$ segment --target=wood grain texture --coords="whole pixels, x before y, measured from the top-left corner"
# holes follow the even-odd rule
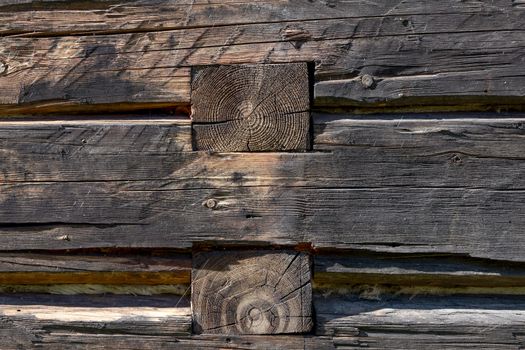
[[[157,247],[190,248],[193,242],[219,241],[255,243],[290,244],[309,242],[318,247],[368,249],[376,251],[454,253],[494,259],[523,261],[521,228],[524,224],[523,179],[524,120],[518,115],[477,115],[433,115],[430,120],[422,116],[402,116],[365,120],[339,116],[315,116],[314,153],[213,153],[176,151],[191,149],[189,123],[172,121],[172,125],[149,122],[91,124],[70,122],[40,123],[8,123],[0,128],[1,179],[0,204],[0,244],[4,250],[37,249],[67,249],[97,247]],[[128,152],[114,146],[118,139],[103,137],[111,134],[123,136]]]
[[[47,284],[92,284],[113,285],[117,284],[130,285],[147,285],[190,284],[191,259],[189,255],[151,256],[136,254],[129,254],[117,256],[107,255],[84,255],[77,253],[66,254],[62,253],[51,253],[43,254],[16,252],[16,253],[0,253],[0,284],[5,285],[22,284],[26,285]]]
[[[315,256],[315,288],[337,288],[341,286],[373,285],[394,286],[399,289],[409,289],[423,291],[439,290],[458,293],[479,292],[483,290],[493,293],[507,293],[518,294],[525,285],[525,266],[521,263],[499,262],[483,259],[474,259],[459,255],[433,254],[400,254],[378,253],[354,250],[346,252],[324,252]]]
[[[375,300],[366,300],[354,295],[325,297],[318,295],[315,300],[317,319],[316,335],[333,335],[334,347],[340,349],[470,349],[521,349],[524,345],[523,326],[525,322],[525,307],[522,297],[482,296],[400,296],[384,295]]]
[[[365,284],[388,284],[401,286],[510,288],[525,287],[525,268],[522,263],[504,263],[455,255],[437,254],[401,254],[377,253],[357,250],[347,251],[327,251],[321,250],[312,257],[315,273],[314,283],[317,287]],[[89,255],[73,251],[67,254],[54,252],[40,253],[14,252],[0,254],[0,285],[27,285],[18,289],[31,290],[35,285],[70,284],[71,290],[80,289],[79,284],[91,284],[104,285],[108,288],[117,285],[136,286],[177,284],[190,285],[191,260],[190,254],[179,254],[164,252],[149,254],[142,252],[129,252],[125,254],[93,254]]]
[[[330,350],[335,349],[332,340],[327,337],[303,336],[285,336],[281,335],[261,336],[245,335],[241,336],[229,335],[202,335],[187,337],[159,336],[100,334],[64,333],[52,332],[37,343],[39,348],[52,350],[73,349],[83,348],[101,350],[106,349],[109,345],[126,350],[188,349],[197,350],[203,349],[248,350]],[[9,350],[13,349],[20,350],[8,343],[4,349]]]
[[[302,151],[310,149],[310,95],[308,66],[305,62],[295,64],[218,66],[204,67],[193,70],[191,97],[192,107],[193,146],[195,150],[203,150],[225,152],[248,151]]]
[[[334,1],[267,1],[263,2],[237,1],[224,3],[156,1],[133,1],[65,2],[9,2],[0,7],[0,33],[3,37],[0,58],[5,67],[0,75],[0,83],[4,88],[0,101],[2,113],[25,112],[13,106],[41,107],[48,111],[79,106],[90,108],[95,104],[109,104],[104,108],[123,109],[176,105],[189,102],[190,66],[214,64],[316,62],[315,105],[321,107],[340,105],[353,106],[395,104],[399,105],[496,104],[523,104],[523,7],[511,1],[469,2],[450,0],[427,4],[412,0],[408,1],[390,0],[379,3]]]
[[[194,330],[197,334],[271,334],[304,333],[309,332],[313,326],[312,315],[311,263],[309,256],[304,253],[289,251],[216,251],[217,252],[196,252],[193,257],[192,284],[191,294]]]
[[[119,296],[59,296],[20,294],[0,296],[1,313],[0,342],[2,349],[23,349],[32,348],[55,349],[105,349],[109,346],[125,349],[305,349],[433,349],[520,349],[524,344],[523,326],[525,322],[525,307],[522,297],[492,295],[488,296],[436,296],[424,295],[406,296],[382,295],[376,299],[365,299],[356,295],[316,294],[314,300],[317,317],[317,324],[313,335],[272,336],[234,335],[189,335],[190,313],[188,301],[170,296],[141,297]]]
[[[141,337],[145,338],[187,336],[191,335],[191,313],[188,300],[177,296],[140,297],[136,296],[87,296],[83,295],[69,296],[58,296],[39,294],[1,294],[0,299],[0,346],[4,349],[26,349],[44,346],[52,339],[58,337],[62,340],[63,344],[56,344],[56,348],[78,348],[82,342],[78,343],[72,338],[76,337],[110,334],[117,338],[121,336],[135,338],[141,343]],[[46,348],[52,348],[48,343]]]

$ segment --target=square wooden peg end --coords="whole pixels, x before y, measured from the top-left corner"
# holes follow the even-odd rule
[[[193,67],[191,89],[193,149],[222,152],[277,151],[304,151],[310,149],[310,96],[308,67],[306,63],[284,64],[234,65],[199,67]]]
[[[194,254],[192,276],[192,306],[194,333],[245,334],[276,334],[309,332],[312,327],[312,305],[311,269],[310,256],[305,253],[290,251],[219,251],[215,252],[202,252]]]

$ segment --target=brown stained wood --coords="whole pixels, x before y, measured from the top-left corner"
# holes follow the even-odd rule
[[[307,63],[296,64],[266,65],[211,66],[195,69],[193,73],[191,97],[192,109],[193,145],[195,150],[231,152],[242,151],[297,151],[310,149],[310,98]]]
[[[311,263],[308,255],[300,252],[284,251],[219,251],[215,252],[198,252],[193,255],[192,288],[192,306],[194,329],[195,333],[244,334],[267,334],[304,333],[310,331],[312,324],[311,293]]]
[[[157,123],[153,120],[130,123],[53,122],[34,124],[13,122],[0,127],[0,246],[5,250],[38,249],[68,249],[98,247],[145,247],[190,248],[194,242],[210,242],[292,244],[311,242],[315,248],[345,248],[412,253],[456,253],[491,259],[524,261],[521,229],[524,225],[523,118],[520,114],[416,115],[379,116],[375,119],[347,116],[325,116],[316,114],[314,118],[314,153],[221,153],[191,152],[190,127],[188,122]]]
[[[52,284],[94,284],[113,285],[117,284],[136,285],[151,285],[184,284],[188,284],[190,277],[188,272],[121,272],[117,271],[111,272],[13,272],[5,273],[0,271],[0,284],[22,284],[29,285]]]
[[[173,255],[162,257],[154,256],[128,255],[118,256],[104,255],[92,256],[75,253],[65,254],[56,253],[40,254],[20,252],[16,253],[0,253],[0,284],[7,285],[23,284],[28,285],[55,284],[95,284],[114,285],[118,284],[133,285],[154,285],[185,284],[189,285],[190,281],[191,259],[186,255]]]
[[[467,105],[478,109],[493,105],[519,106],[523,104],[523,38],[521,34],[524,12],[523,7],[504,0],[468,3],[457,0],[442,1],[429,5],[414,1],[387,0],[380,3],[332,1],[261,2],[241,1],[222,3],[195,2],[190,4],[160,0],[146,3],[115,1],[90,3],[84,2],[38,2],[10,3],[0,8],[1,61],[7,68],[0,76],[3,92],[0,98],[0,113],[34,113],[41,107],[45,111],[76,110],[82,105],[90,109],[99,104],[113,110],[138,108],[145,105],[174,106],[189,102],[190,66],[214,64],[316,62],[315,106],[324,108],[337,106],[432,105]],[[363,85],[363,76],[374,80]]]
[[[30,293],[35,293],[59,295],[126,295],[141,296],[162,295],[187,296],[190,289],[188,285],[178,284],[110,284],[82,283],[74,284],[70,283],[52,284],[38,284],[0,284],[0,293],[6,293],[10,294],[17,293],[23,294]]]

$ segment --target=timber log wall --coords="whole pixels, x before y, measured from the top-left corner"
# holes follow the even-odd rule
[[[525,0],[462,1],[224,0],[1,0],[0,15],[0,349],[360,349],[523,349],[525,342]]]

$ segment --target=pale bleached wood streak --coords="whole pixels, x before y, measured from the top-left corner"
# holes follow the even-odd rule
[[[475,290],[493,293],[500,292],[512,292],[514,287],[514,295],[525,286],[525,265],[521,263],[502,262],[483,259],[470,258],[462,255],[440,254],[403,254],[379,253],[366,251],[352,250],[350,251],[337,251],[321,252],[315,256],[315,285],[320,288],[337,288],[342,285],[350,286],[369,285],[398,286],[395,288],[404,288],[424,290],[455,288],[456,294],[461,289],[463,293]]]
[[[203,67],[194,69],[192,74],[191,107],[192,112],[193,146],[195,150],[204,150],[228,152],[243,151],[304,151],[310,149],[310,101],[309,74],[306,62],[297,64],[243,65],[234,65]]]
[[[140,338],[168,337],[187,336],[191,335],[191,313],[188,299],[177,296],[157,296],[139,297],[102,295],[98,296],[77,295],[73,296],[36,294],[1,294],[0,299],[0,348],[5,349],[28,349],[44,347],[53,348],[49,343],[54,339],[61,339],[62,343],[55,344],[55,349],[80,347],[82,343],[82,337],[111,335],[116,337],[137,338],[137,346],[144,342]],[[79,338],[80,342],[75,341],[75,337]]]
[[[313,325],[312,308],[311,261],[306,253],[279,250],[281,251],[219,251],[194,253],[193,260],[191,297],[194,331],[198,334],[271,334],[308,333]]]
[[[0,6],[0,33],[3,37],[0,49],[0,84],[3,88],[0,101],[2,114],[35,112],[36,108],[49,112],[71,108],[94,109],[98,104],[109,110],[176,106],[190,101],[190,66],[215,64],[316,62],[315,106],[323,108],[336,105],[357,106],[393,104],[410,105],[461,105],[465,108],[494,104],[523,104],[524,39],[522,34],[525,10],[514,1],[469,2],[449,0],[428,4],[413,0],[408,1],[390,0],[378,2],[314,1],[301,0],[282,2],[278,1],[176,2],[166,0],[136,1],[65,2],[11,1]]]
[[[66,122],[32,124],[26,123],[8,123],[0,127],[1,180],[0,203],[0,246],[5,250],[36,249],[65,249],[99,247],[157,247],[190,248],[193,242],[220,241],[253,243],[292,244],[311,241],[315,247],[370,249],[377,251],[455,253],[487,258],[524,261],[521,229],[524,223],[524,120],[518,115],[497,115],[501,120],[488,119],[497,116],[476,114],[434,119],[408,115],[386,120],[384,116],[367,120],[315,115],[314,153],[232,153],[176,152],[191,149],[191,127],[188,122],[156,125],[153,121],[128,123],[121,122],[97,124]],[[104,135],[121,135],[128,148],[127,153],[115,145],[116,139]]]
[[[463,296],[445,295],[435,296],[413,295],[404,296],[380,295],[368,300],[355,295],[338,296],[333,294],[329,296],[316,295],[315,304],[317,319],[316,335],[333,335],[334,346],[338,349],[466,349],[521,349],[524,345],[525,304],[522,296]]]

